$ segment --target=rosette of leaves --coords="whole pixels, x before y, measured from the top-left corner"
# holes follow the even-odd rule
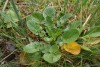
[[[56,11],[53,6],[48,6],[44,9],[43,13],[41,12],[33,12],[33,14],[26,19],[27,21],[27,26],[30,31],[34,34],[39,36],[43,39],[44,39],[45,42],[40,41],[36,41],[31,43],[27,45],[23,48],[25,52],[30,53],[35,53],[37,52],[42,53],[41,59],[42,58],[46,61],[50,63],[54,63],[58,61],[60,58],[62,54],[61,53],[59,50],[60,45],[58,44],[61,42],[66,43],[73,42],[77,40],[80,34],[78,29],[77,31],[77,29],[78,25],[76,28],[71,28],[70,28],[66,30],[67,26],[66,28],[66,24],[65,27],[63,27],[66,22],[67,24],[68,19],[73,16],[71,15],[73,14],[68,14],[61,16],[60,15],[57,21],[55,21],[56,13]],[[74,26],[78,24],[74,24],[73,24]],[[58,27],[57,24],[60,24]]]

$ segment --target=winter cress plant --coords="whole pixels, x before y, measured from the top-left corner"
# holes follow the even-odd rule
[[[2,11],[0,15],[0,38],[3,37],[8,40],[8,39],[14,42],[15,43],[14,47],[15,46],[17,50],[15,54],[18,59],[17,61],[19,61],[18,65],[21,64],[22,66],[25,65],[29,65],[29,67],[60,67],[64,66],[63,67],[69,66],[67,67],[85,67],[90,66],[88,67],[95,66],[100,66],[100,28],[99,17],[100,19],[99,12],[100,5],[99,2],[100,0],[4,0],[5,1],[6,1]],[[0,46],[0,57],[1,61],[0,62],[5,61],[2,63],[6,62],[8,64],[5,60],[7,56],[2,59],[1,48]],[[3,0],[1,1],[0,2],[0,6],[2,6]],[[16,55],[17,52],[20,55]],[[15,52],[14,50],[13,54]]]
[[[91,38],[100,36],[100,30],[97,29],[100,29],[100,27],[95,27],[91,29],[87,32],[86,33],[86,34],[81,35],[81,34],[85,28],[83,27],[86,25],[83,26],[81,21],[76,21],[69,23],[68,24],[68,19],[72,18],[73,16],[74,18],[74,15],[70,13],[64,14],[62,16],[58,16],[57,20],[55,21],[54,22],[56,15],[56,11],[53,6],[49,6],[45,8],[43,12],[34,12],[32,15],[27,17],[27,26],[29,30],[30,31],[35,35],[40,37],[41,38],[43,39],[39,41],[33,41],[31,42],[27,45],[23,47],[23,50],[27,53],[33,54],[34,55],[36,60],[40,60],[42,58],[46,61],[50,63],[54,63],[58,61],[61,57],[63,54],[62,50],[59,49],[62,49],[69,53],[74,55],[78,55],[81,51],[81,49],[92,52],[94,51],[91,51],[88,47],[81,44],[79,44],[77,43],[81,40],[85,40],[84,41],[88,39],[90,36]]]
[[[58,61],[63,55],[65,52],[74,55],[78,55],[82,52],[80,51],[83,50],[96,54],[97,52],[91,50],[88,46],[93,46],[91,45],[98,44],[100,42],[100,38],[98,38],[100,35],[100,26],[96,26],[91,28],[89,28],[89,30],[84,33],[84,31],[86,28],[86,26],[85,26],[87,22],[86,21],[83,25],[82,21],[78,20],[77,20],[70,22],[69,23],[69,19],[74,18],[75,16],[74,14],[70,13],[59,13],[59,16],[58,14],[53,6],[47,6],[43,11],[43,12],[40,11],[34,12],[30,15],[26,17],[27,24],[25,25],[28,27],[24,28],[27,30],[27,34],[22,28],[19,27],[17,23],[14,22],[18,21],[18,19],[15,14],[13,10],[13,9],[7,11],[7,14],[1,16],[8,18],[3,21],[7,24],[7,28],[11,28],[12,27],[19,33],[16,35],[20,34],[24,36],[24,37],[28,35],[29,41],[30,43],[23,47],[23,51],[20,55],[20,63],[23,64],[33,64],[34,61],[40,61],[42,59],[50,63],[54,63]],[[12,20],[14,21],[11,21]]]

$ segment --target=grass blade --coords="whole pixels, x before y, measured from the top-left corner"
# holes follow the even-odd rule
[[[14,0],[11,0],[11,3],[16,14],[19,20],[19,23],[17,24],[21,25],[22,24],[22,20],[18,13],[16,6],[14,2]]]

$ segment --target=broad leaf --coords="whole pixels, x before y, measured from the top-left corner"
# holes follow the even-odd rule
[[[85,34],[85,36],[96,37],[100,36],[100,26],[92,28]]]
[[[18,19],[15,13],[15,12],[11,9],[9,10],[5,13],[1,13],[1,16],[4,18],[4,22],[7,23],[7,28],[11,28],[13,26],[11,22],[15,22],[19,20]]]
[[[59,50],[59,46],[57,45],[52,45],[49,50],[50,53],[54,53],[58,51]]]
[[[5,13],[7,14],[3,14],[1,15],[5,18],[4,22],[5,20],[5,23],[12,21],[14,22],[18,21],[18,19],[15,13],[12,9],[9,10]]]
[[[77,55],[80,53],[81,49],[80,45],[78,43],[74,42],[69,42],[71,43],[65,44],[61,47],[66,51],[72,54]]]
[[[32,15],[33,17],[38,19],[40,22],[44,20],[43,14],[38,12],[34,12]]]
[[[44,17],[46,18],[48,16],[52,18],[55,16],[56,11],[55,11],[54,7],[50,6],[49,6],[45,8],[43,14]]]
[[[23,48],[24,51],[28,53],[34,53],[40,50],[41,46],[39,45],[42,45],[38,42],[33,42],[29,44],[24,47]]]
[[[27,26],[30,31],[34,34],[38,35],[38,34],[42,29],[42,28],[39,24],[40,21],[37,19],[33,17],[29,17],[27,22]]]
[[[47,16],[45,20],[45,22],[46,26],[51,27],[53,26],[53,21],[51,17]]]
[[[57,54],[47,53],[43,55],[43,59],[48,62],[50,63],[54,63],[58,61],[60,59],[61,55],[60,53]]]
[[[64,32],[63,36],[62,34],[63,38],[63,42],[66,43],[72,42],[77,40],[79,36],[79,31],[76,29],[71,29],[69,30]]]
[[[42,53],[49,53],[49,48],[50,50],[51,45],[47,44],[49,45],[45,44],[47,45],[42,45],[43,47],[41,49]]]
[[[86,39],[86,40],[85,44],[91,46],[95,45],[99,43],[100,43],[100,38],[90,38]]]
[[[80,27],[81,23],[80,21],[75,21],[70,23],[69,23],[68,27],[69,25],[70,29],[73,29],[78,28],[79,25]]]
[[[66,14],[60,18],[60,22],[63,24],[65,22],[71,17],[74,16],[70,13],[69,13],[67,14]]]
[[[91,49],[86,46],[82,45],[81,48],[84,50],[91,52]]]

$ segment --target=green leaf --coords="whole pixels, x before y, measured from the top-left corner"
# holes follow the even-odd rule
[[[42,53],[49,53],[49,50],[51,46],[50,44],[46,44],[42,46],[44,47],[41,48]]]
[[[68,26],[72,29],[74,29],[78,27],[79,25],[80,27],[81,22],[79,21],[75,21],[70,23],[69,24]]]
[[[8,10],[4,17],[5,19],[4,18],[5,23],[12,21],[14,22],[18,21],[18,19],[15,13],[11,8],[10,10]]]
[[[85,34],[85,36],[96,37],[100,36],[100,26],[92,28]]]
[[[53,18],[55,15],[56,12],[54,8],[55,7],[49,6],[45,8],[43,14],[44,18],[46,18],[48,16]]]
[[[71,13],[67,13],[69,14],[66,14],[60,18],[60,20],[61,24],[65,23],[67,20],[73,16]]]
[[[41,30],[39,34],[40,37],[42,37],[46,36],[45,31],[43,30]]]
[[[81,48],[84,50],[91,52],[91,49],[87,47],[82,45]]]
[[[45,27],[46,31],[51,38],[53,32],[52,31],[50,27]]]
[[[39,12],[34,12],[32,15],[33,17],[38,19],[40,22],[44,20],[43,14]]]
[[[24,51],[28,53],[34,53],[40,50],[41,46],[39,45],[42,45],[38,42],[31,42],[31,43],[27,45],[24,47],[23,48]]]
[[[34,34],[38,35],[42,29],[42,28],[39,23],[39,20],[35,18],[31,17],[29,17],[27,22],[27,26],[30,31]]]
[[[50,53],[54,53],[58,51],[59,47],[58,45],[52,45],[49,50]]]
[[[60,59],[61,55],[60,53],[58,54],[47,53],[43,55],[43,59],[46,61],[50,63],[54,63],[58,61]]]
[[[64,32],[63,36],[62,34],[63,38],[63,42],[66,43],[73,42],[77,40],[79,36],[79,31],[76,29],[71,29],[69,30]]]
[[[13,10],[8,10],[6,14],[7,16],[8,18],[9,16],[9,20],[11,20],[15,22],[19,20],[18,19],[17,16]],[[8,22],[7,19],[6,21]]]
[[[7,13],[7,16],[11,19],[9,20],[18,21],[18,19],[14,11],[12,10],[8,10],[10,11],[7,11],[6,15]]]
[[[51,17],[47,16],[45,19],[45,22],[46,26],[51,27],[53,26],[53,21]]]
[[[58,28],[56,30],[55,28],[52,32],[52,37],[54,41],[55,41],[58,36],[62,33],[62,30]]]
[[[48,42],[50,42],[54,39],[52,37],[48,38],[50,37],[44,37],[44,40]]]
[[[61,57],[61,53],[59,51],[59,46],[57,45],[54,45],[50,46],[46,46],[48,47],[44,49],[46,50],[42,52],[46,54],[43,55],[43,59],[48,62],[51,63],[57,62],[60,58]]]
[[[50,41],[54,40],[55,41],[58,36],[62,33],[62,30],[58,28],[57,29],[53,29],[46,27],[46,31],[50,37],[48,39],[47,37],[48,41]]]

